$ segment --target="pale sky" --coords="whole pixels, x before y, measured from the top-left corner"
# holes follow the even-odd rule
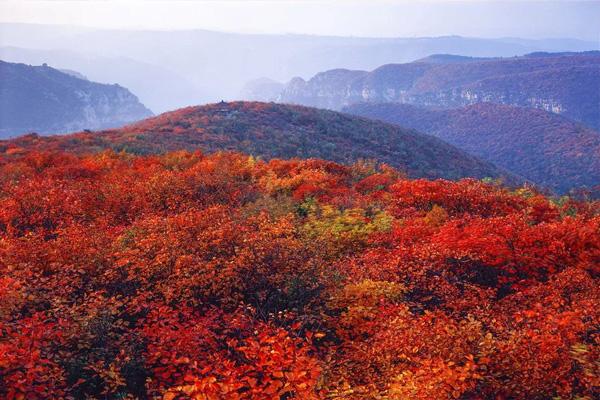
[[[500,37],[549,38],[566,37],[600,41],[600,0],[586,1],[495,1],[477,0],[469,1],[435,0],[418,1],[414,0],[243,0],[168,0],[0,0],[0,22],[17,22],[51,24],[65,24],[106,28],[143,29],[206,29],[235,32],[274,33],[300,33],[324,35],[400,37],[455,35],[479,37]]]

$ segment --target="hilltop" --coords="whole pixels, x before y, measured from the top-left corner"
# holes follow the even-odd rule
[[[331,111],[298,106],[253,102],[233,102],[190,107],[167,113],[118,129],[95,132],[81,132],[73,135],[49,137],[27,136],[0,144],[3,155],[19,153],[19,148],[43,150],[61,150],[80,153],[110,149],[137,154],[153,154],[179,150],[200,150],[210,153],[218,151],[240,151],[266,159],[277,158],[320,158],[343,163],[351,163],[361,159],[371,159],[388,164],[414,177],[458,179],[465,177],[483,178],[488,177],[496,178],[509,175],[489,163],[484,162],[434,137],[385,123]]]

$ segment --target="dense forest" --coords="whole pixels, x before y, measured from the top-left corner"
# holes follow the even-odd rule
[[[346,166],[323,160],[261,160],[239,153],[173,152],[161,155],[137,155],[111,150],[82,154],[11,147],[0,159],[0,397],[10,400],[63,399],[491,399],[598,399],[600,220],[598,203],[547,198],[529,189],[510,190],[496,184],[470,179],[458,181],[410,179],[387,165],[361,162]]]

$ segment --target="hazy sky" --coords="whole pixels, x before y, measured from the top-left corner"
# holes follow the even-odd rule
[[[273,0],[269,1],[239,0],[210,1],[206,0],[165,1],[155,0],[66,0],[0,0],[0,22],[20,22],[83,25],[95,27],[136,29],[140,28],[159,29],[210,29],[223,31],[273,33],[299,33],[353,36],[422,36],[457,35],[487,37],[515,36],[531,38],[567,37],[599,41],[600,37],[600,0],[588,1],[487,1],[483,0],[465,1],[441,0]]]

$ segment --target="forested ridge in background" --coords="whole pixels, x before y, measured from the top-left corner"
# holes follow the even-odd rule
[[[390,167],[364,163],[346,166],[323,160],[261,160],[239,153],[208,154],[179,152],[147,157],[109,151],[89,155],[21,149],[21,153],[1,157],[0,173],[0,397],[8,399],[89,398],[122,399],[408,399],[594,399],[598,395],[600,215],[598,203],[550,199],[527,189],[510,190],[480,181],[408,180]]]
[[[61,71],[46,65],[35,66],[5,62],[0,60],[0,139],[35,132],[43,134],[72,132],[87,129],[99,129],[121,126],[151,116],[152,112],[139,102],[136,96],[123,87],[116,85],[101,84],[89,81],[75,71]]]
[[[572,189],[587,187],[598,191],[600,183],[600,132],[594,130],[556,114],[542,110],[489,103],[481,103],[454,109],[435,109],[395,103],[360,103],[343,108],[344,112],[393,123],[406,128],[412,128],[435,136],[467,152],[523,177],[530,181],[559,193],[565,193]]]
[[[224,102],[204,106],[190,107],[157,116],[120,129],[97,132],[85,132],[62,136],[42,137],[31,135],[0,143],[0,154],[13,155],[32,149],[43,151],[52,150],[65,150],[80,153],[109,149],[137,154],[153,154],[181,150],[200,150],[211,152],[228,150],[239,151],[266,159],[275,158],[320,158],[348,164],[363,159],[371,159],[387,163],[413,177],[458,179],[467,177],[482,178],[501,178],[508,184],[523,182],[520,178],[466,153],[434,137],[385,123],[331,111],[298,106],[253,102]]]

